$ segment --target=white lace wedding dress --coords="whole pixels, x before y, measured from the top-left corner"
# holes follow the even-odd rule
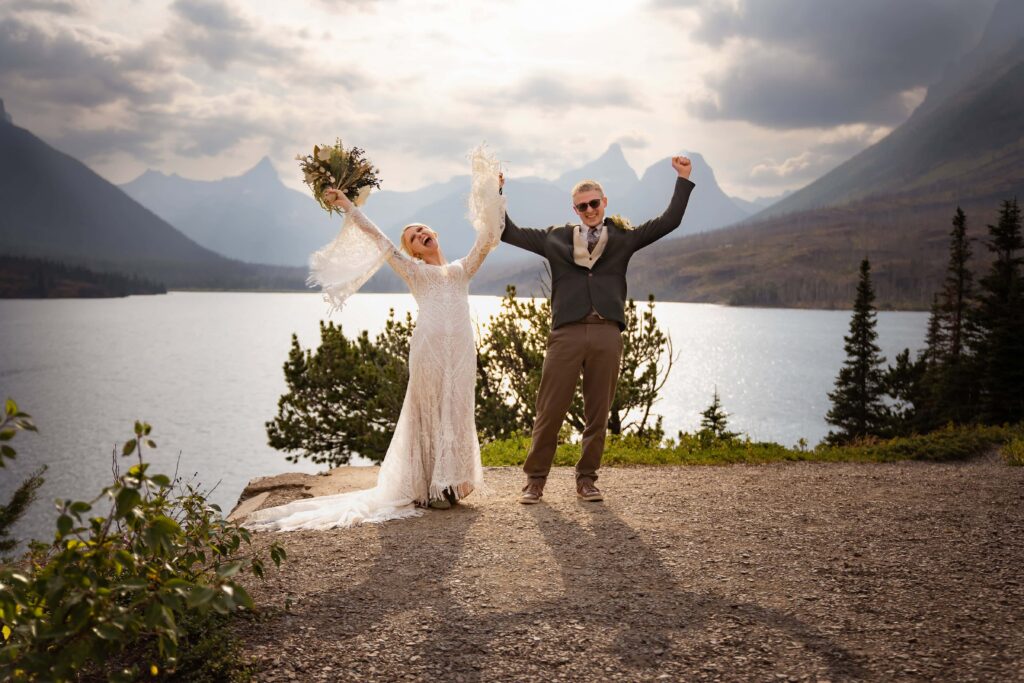
[[[333,308],[339,308],[386,260],[408,285],[419,307],[409,353],[409,382],[401,412],[374,489],[305,499],[255,512],[243,522],[248,528],[281,530],[326,529],[421,515],[420,505],[443,496],[442,490],[451,487],[461,499],[484,483],[475,420],[476,351],[468,301],[468,284],[488,253],[498,244],[504,226],[505,204],[498,190],[498,162],[481,147],[472,153],[473,183],[468,214],[478,234],[468,256],[439,267],[406,257],[358,208],[348,212],[339,236],[311,259],[311,282],[319,283]]]

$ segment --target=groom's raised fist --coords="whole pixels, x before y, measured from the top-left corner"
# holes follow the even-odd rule
[[[677,171],[679,177],[689,179],[690,173],[692,169],[692,165],[690,159],[685,156],[676,156],[671,159],[673,168]]]

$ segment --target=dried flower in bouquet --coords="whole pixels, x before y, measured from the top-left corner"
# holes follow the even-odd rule
[[[633,230],[634,228],[629,219],[618,214],[616,214],[608,217],[609,222],[623,230]]]
[[[377,169],[365,156],[365,151],[358,147],[344,148],[340,137],[333,146],[321,145],[314,146],[312,155],[296,155],[304,176],[304,181],[310,188],[314,197],[320,206],[330,213],[342,211],[325,200],[324,194],[327,189],[337,189],[343,192],[348,199],[356,203],[361,189],[368,187],[379,188],[381,183]]]

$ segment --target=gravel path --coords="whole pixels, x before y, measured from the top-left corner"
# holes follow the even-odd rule
[[[541,505],[523,507],[514,501],[522,480],[518,469],[488,469],[489,496],[474,496],[452,511],[432,511],[420,518],[334,531],[256,535],[258,547],[275,538],[286,546],[290,559],[263,582],[246,579],[262,615],[239,623],[246,657],[260,669],[257,681],[394,681],[668,680],[791,681],[899,680],[1024,681],[1024,468],[1010,468],[992,459],[964,464],[795,464],[719,467],[604,469],[599,483],[608,496],[603,504],[576,501],[570,470],[555,470]]]

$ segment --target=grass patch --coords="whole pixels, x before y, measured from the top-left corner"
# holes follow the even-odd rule
[[[1016,436],[1004,445],[1001,452],[1008,465],[1013,466],[1024,466],[1024,437]]]
[[[756,442],[743,438],[722,440],[711,438],[706,434],[682,434],[659,445],[652,445],[634,437],[610,435],[601,464],[609,466],[654,465],[703,465],[762,464],[789,461],[858,462],[889,462],[912,460],[940,462],[961,461],[986,454],[1001,446],[1009,464],[1024,464],[1024,424],[1010,427],[951,426],[926,434],[882,440],[873,440],[845,446],[818,446],[812,449],[786,447],[772,442]],[[519,436],[490,443],[482,447],[482,461],[485,466],[522,466],[531,442],[527,436]],[[553,463],[557,466],[573,466],[580,456],[580,444],[559,444]]]

